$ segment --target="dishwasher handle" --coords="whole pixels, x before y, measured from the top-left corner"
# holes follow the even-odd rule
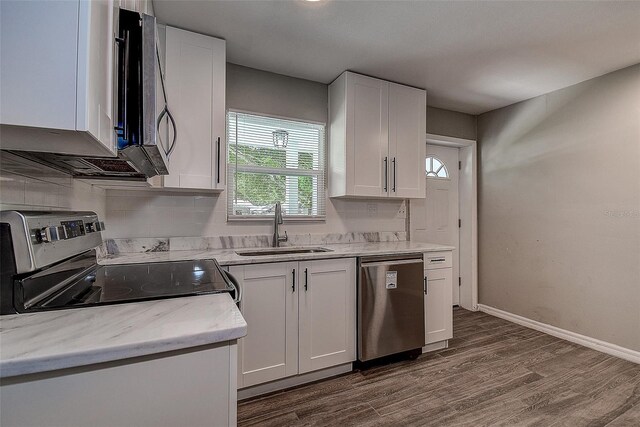
[[[418,264],[423,264],[423,260],[421,259],[416,259],[394,260],[385,260],[375,261],[363,262],[359,265],[362,267],[369,267],[384,266],[395,265]]]

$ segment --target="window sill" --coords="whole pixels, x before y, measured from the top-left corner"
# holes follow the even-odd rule
[[[227,217],[227,222],[274,222],[274,215],[269,216],[239,216]],[[311,217],[301,216],[287,216],[283,215],[283,219],[284,223],[299,222],[326,222],[326,216],[315,216]]]

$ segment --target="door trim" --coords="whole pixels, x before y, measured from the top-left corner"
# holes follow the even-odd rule
[[[460,305],[467,310],[478,311],[478,253],[477,236],[478,232],[477,209],[477,141],[427,133],[426,138],[426,144],[436,145],[459,148],[459,159],[464,166],[459,172],[459,213],[462,224],[459,234],[460,238],[459,249],[459,272],[462,282],[460,289]],[[456,281],[454,277],[454,287]]]

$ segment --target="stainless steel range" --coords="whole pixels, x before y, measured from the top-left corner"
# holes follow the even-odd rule
[[[221,269],[215,259],[135,264],[98,265],[95,248],[101,244],[104,225],[94,212],[67,212],[1,211],[0,216],[0,314],[19,313],[47,310],[85,307],[99,305],[226,292],[232,293],[238,303],[240,295],[236,280]]]

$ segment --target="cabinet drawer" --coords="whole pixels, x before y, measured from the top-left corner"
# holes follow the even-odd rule
[[[441,251],[439,252],[432,252],[424,253],[424,266],[425,270],[437,269],[444,268],[452,268],[452,251]]]

